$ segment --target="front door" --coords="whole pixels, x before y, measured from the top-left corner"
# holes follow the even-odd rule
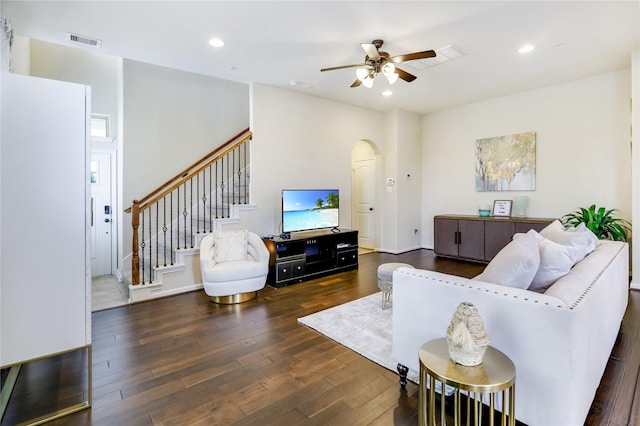
[[[375,248],[375,226],[376,222],[375,217],[375,159],[373,158],[354,160],[353,192],[355,198],[356,216],[356,227],[359,232],[359,247],[368,248]]]
[[[108,275],[112,273],[111,267],[112,263],[112,220],[111,179],[111,154],[107,153],[92,152],[91,157],[91,170],[90,174],[91,184],[91,258],[92,276]]]

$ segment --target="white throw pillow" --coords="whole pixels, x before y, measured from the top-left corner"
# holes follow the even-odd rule
[[[558,279],[567,274],[574,265],[583,257],[583,248],[560,244],[544,237],[531,229],[528,233],[537,239],[540,252],[540,263],[539,268],[532,281],[529,290],[543,292],[549,287]]]
[[[474,279],[476,279],[491,283],[524,289],[529,287],[538,269],[540,262],[540,257],[537,239],[533,236],[528,234],[516,234],[511,242],[501,250],[497,254],[487,266],[483,272]]]
[[[577,248],[578,252],[577,254],[578,258],[576,261],[583,259],[587,255],[596,249],[599,243],[597,236],[582,223],[577,227],[573,227],[565,229],[559,220],[556,220],[540,231],[540,235],[556,243]]]
[[[247,259],[248,230],[226,230],[224,231],[216,231],[215,238],[215,252],[214,259],[216,263],[243,260]]]

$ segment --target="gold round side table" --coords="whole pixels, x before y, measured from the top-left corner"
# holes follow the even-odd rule
[[[515,426],[515,367],[512,361],[502,352],[490,346],[487,349],[483,359],[483,363],[477,366],[464,366],[456,363],[450,359],[445,337],[424,343],[419,351],[420,367],[419,410],[419,425],[436,426],[436,405],[435,394],[436,380],[442,384],[442,394],[440,400],[440,425],[446,425],[445,408],[445,385],[454,387],[454,425],[461,425],[461,391],[467,391],[466,416],[466,424],[480,425],[482,417],[482,394],[489,394],[489,425],[495,425],[495,395],[502,393],[502,407],[501,424]],[[429,389],[425,388],[429,379]]]

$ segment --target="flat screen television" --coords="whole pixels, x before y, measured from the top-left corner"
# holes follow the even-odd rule
[[[282,191],[282,232],[292,232],[328,228],[337,228],[339,225],[339,190],[335,189],[287,189]]]

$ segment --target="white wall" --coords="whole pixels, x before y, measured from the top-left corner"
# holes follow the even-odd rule
[[[421,155],[421,116],[412,113],[398,111],[398,145],[396,174],[397,204],[397,250],[419,249],[421,245],[422,204],[421,193],[421,178],[422,174]],[[417,228],[417,233],[413,233]]]
[[[636,148],[632,153],[633,174],[632,177],[632,199],[633,205],[632,209],[633,213],[632,220],[632,224],[638,224],[640,227],[640,148],[640,114],[640,50],[632,53],[632,91],[631,95],[632,101],[632,118],[631,125],[633,130],[632,135],[632,143]],[[631,254],[632,258],[632,287],[636,289],[640,289],[640,238],[636,238],[632,240]]]
[[[253,150],[252,180],[253,184],[253,201],[257,206],[257,211],[246,219],[247,226],[262,235],[280,233],[281,211],[280,190],[287,188],[338,188],[340,192],[340,226],[348,229],[351,225],[351,153],[354,146],[362,139],[372,141],[381,151],[385,150],[383,114],[287,90],[256,84],[252,90],[253,108],[252,112]]]
[[[29,64],[30,68],[30,75],[39,77],[88,85],[92,87],[91,113],[106,114],[110,116],[112,136],[115,136],[118,128],[118,88],[117,84],[118,66],[118,58],[113,56],[90,51],[86,49],[75,48],[31,39],[29,44],[30,52]]]
[[[477,214],[478,205],[498,199],[511,199],[517,194],[529,196],[529,217],[560,217],[582,206],[593,204],[619,209],[619,216],[628,220],[631,216],[630,110],[631,77],[629,69],[617,71],[536,90],[493,99],[449,110],[428,114],[422,118],[423,162],[422,194],[423,232],[422,245],[433,248],[433,215],[446,213],[463,214]],[[537,155],[536,190],[523,192],[476,192],[474,178],[475,140],[482,138],[512,134],[522,132],[537,132]]]
[[[383,188],[382,194],[384,202],[384,220],[382,230],[384,244],[378,249],[396,253],[420,248],[421,244],[419,231],[421,227],[421,137],[421,117],[416,114],[398,110],[385,113],[385,131],[388,142],[384,157]],[[393,179],[395,183],[389,184],[387,179]],[[418,233],[414,235],[414,229],[418,229]]]
[[[249,127],[249,85],[129,60],[123,60],[123,121],[124,125],[123,146],[123,192],[124,208],[130,206],[133,200],[141,198],[239,132]],[[131,236],[130,215],[125,215],[123,243],[125,255],[131,253]]]

